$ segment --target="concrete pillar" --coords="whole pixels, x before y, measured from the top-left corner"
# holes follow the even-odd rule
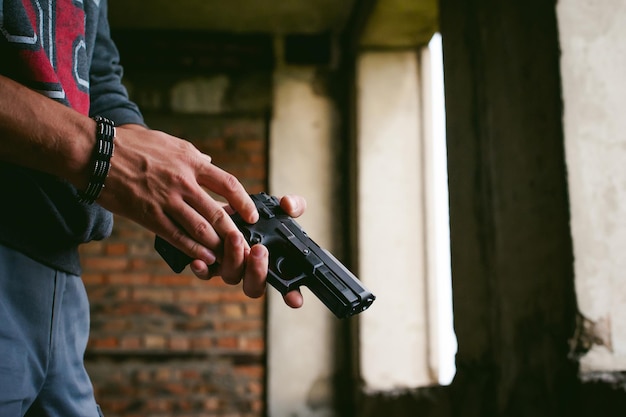
[[[581,358],[581,369],[584,375],[600,371],[626,371],[626,251],[626,175],[624,168],[626,159],[626,119],[623,114],[626,91],[626,79],[623,71],[626,66],[626,25],[626,3],[621,0],[606,0],[602,2],[590,2],[582,0],[561,0],[557,7],[562,56],[561,67],[564,108],[564,130],[567,160],[577,299],[580,312],[585,319],[584,330],[593,342],[589,351]]]
[[[359,247],[358,252],[360,278],[378,298],[371,308],[360,317],[360,369],[366,390],[382,391],[428,385],[436,381],[429,367],[426,272],[424,181],[423,174],[419,72],[417,54],[412,52],[371,52],[361,54],[357,65],[357,190]]]
[[[335,197],[339,176],[335,161],[338,136],[336,110],[330,98],[316,91],[316,71],[311,68],[294,68],[282,67],[276,71],[274,82],[274,99],[269,148],[269,190],[273,195],[298,194],[307,198],[308,209],[298,222],[319,245],[333,252],[339,247],[340,229],[337,223],[341,210]],[[298,310],[292,310],[285,306],[281,296],[276,291],[268,290],[268,414],[273,417],[324,417],[335,416],[334,406],[337,389],[334,385],[336,356],[335,337],[338,321],[312,293],[303,287],[305,306]]]
[[[461,416],[561,416],[576,412],[574,401],[575,368],[568,358],[568,343],[574,332],[575,313],[567,186],[563,140],[558,38],[555,1],[502,2],[491,0],[441,0],[440,7],[445,77],[452,272],[455,329],[458,340],[457,371],[450,393],[455,402],[454,413]]]

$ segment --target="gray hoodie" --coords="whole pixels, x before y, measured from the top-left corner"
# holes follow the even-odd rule
[[[118,52],[111,38],[107,17],[107,0],[0,0],[0,73],[29,87],[84,114],[105,116],[119,125],[127,123],[143,124],[143,119],[136,105],[129,100],[126,90],[121,83],[122,73]],[[0,162],[0,243],[15,249],[44,264],[69,273],[79,275],[81,271],[77,247],[82,243],[107,237],[111,232],[113,221],[112,214],[96,204],[85,205],[78,202],[75,188],[66,181],[47,174]]]

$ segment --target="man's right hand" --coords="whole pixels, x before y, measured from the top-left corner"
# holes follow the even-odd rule
[[[111,168],[103,190],[97,202],[108,210],[128,218],[154,232],[190,256],[211,265],[222,258],[241,260],[232,263],[235,269],[242,271],[244,254],[249,249],[243,240],[230,235],[241,234],[224,208],[224,204],[214,199],[206,190],[223,197],[231,207],[252,223],[258,219],[256,208],[246,191],[237,178],[212,164],[210,156],[202,153],[189,142],[164,133],[136,125],[126,125],[117,128],[114,155],[111,160]],[[226,248],[223,243],[228,235],[231,242]],[[225,274],[238,276],[237,272],[228,270]]]

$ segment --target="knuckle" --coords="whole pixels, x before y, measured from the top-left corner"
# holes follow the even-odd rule
[[[191,142],[187,140],[181,139],[183,140],[180,140],[179,144],[182,150],[187,153],[193,153],[198,152],[198,150],[196,146]]]
[[[224,186],[227,192],[230,193],[235,193],[239,191],[242,187],[241,183],[239,181],[235,176],[231,174],[227,174],[224,180]]]
[[[183,231],[179,229],[176,229],[173,231],[171,236],[173,241],[179,244],[182,244],[185,237],[186,237]]]
[[[209,233],[209,225],[205,222],[200,222],[195,226],[194,231],[194,235],[198,237],[198,238],[202,238]]]
[[[199,250],[200,245],[196,242],[194,242],[191,247],[190,250],[194,255],[195,257],[197,253],[199,253],[200,248]]]
[[[177,171],[172,175],[171,182],[172,184],[181,189],[186,190],[193,188],[195,180],[188,175],[187,171]]]
[[[220,209],[215,210],[211,215],[209,220],[210,224],[215,225],[222,223],[225,219],[227,215],[226,211],[225,210],[220,208]]]

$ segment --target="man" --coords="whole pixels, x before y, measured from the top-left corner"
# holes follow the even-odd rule
[[[109,35],[106,0],[0,0],[0,184],[3,194],[0,214],[0,417],[35,416],[91,417],[100,415],[82,360],[88,336],[88,304],[80,276],[78,245],[108,236],[112,228],[112,212],[126,217],[156,233],[195,259],[190,267],[197,277],[207,279],[218,274],[230,285],[243,281],[243,291],[252,298],[264,293],[268,258],[267,249],[259,245],[249,248],[225,210],[234,210],[251,223],[259,219],[254,204],[237,179],[212,164],[210,156],[204,155],[188,142],[144,127],[142,116],[122,86],[118,53]],[[306,203],[299,197],[282,198],[281,206],[294,217],[302,213]],[[300,292],[286,294],[285,303],[297,309],[303,302]],[[209,196],[204,187],[224,197],[230,205],[225,208]]]

